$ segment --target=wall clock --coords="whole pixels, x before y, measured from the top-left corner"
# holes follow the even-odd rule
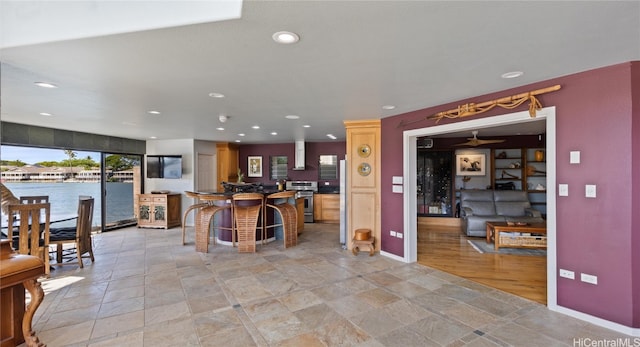
[[[369,145],[365,144],[361,145],[360,145],[357,150],[358,150],[358,154],[359,156],[364,158],[368,157],[371,153],[371,149]]]
[[[358,167],[357,169],[359,174],[362,176],[368,176],[371,172],[371,166],[367,163],[361,163]]]

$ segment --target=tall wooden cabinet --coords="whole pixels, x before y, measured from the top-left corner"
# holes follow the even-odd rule
[[[381,120],[360,120],[358,121],[344,121],[346,133],[347,166],[346,170],[347,182],[346,193],[349,204],[347,220],[347,235],[346,240],[348,250],[353,248],[353,238],[357,229],[370,229],[375,239],[375,249],[380,251],[381,227],[381,203],[380,199],[381,191]]]
[[[138,194],[138,228],[162,228],[166,229],[181,225],[181,194]]]
[[[239,165],[239,148],[237,145],[229,143],[219,143],[216,145],[217,159],[217,186],[222,192],[222,182],[237,182]]]

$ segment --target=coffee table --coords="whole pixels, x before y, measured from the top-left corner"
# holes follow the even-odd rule
[[[523,248],[546,248],[546,223],[533,223],[522,225],[510,225],[505,222],[486,222],[486,235],[487,243],[491,243],[492,238],[494,242],[494,249],[498,251],[500,247]],[[507,236],[501,235],[501,233],[518,233],[513,235]]]

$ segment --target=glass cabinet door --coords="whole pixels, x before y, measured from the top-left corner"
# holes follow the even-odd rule
[[[417,167],[418,171],[417,176],[417,198],[418,214],[421,216],[428,216],[449,217],[453,216],[452,206],[453,188],[453,157],[454,155],[452,151],[428,151],[418,150]]]

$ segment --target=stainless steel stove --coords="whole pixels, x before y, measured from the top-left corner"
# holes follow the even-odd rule
[[[313,196],[318,190],[318,181],[286,181],[286,190],[291,190],[296,191],[296,198],[304,198],[304,223],[313,223]]]

